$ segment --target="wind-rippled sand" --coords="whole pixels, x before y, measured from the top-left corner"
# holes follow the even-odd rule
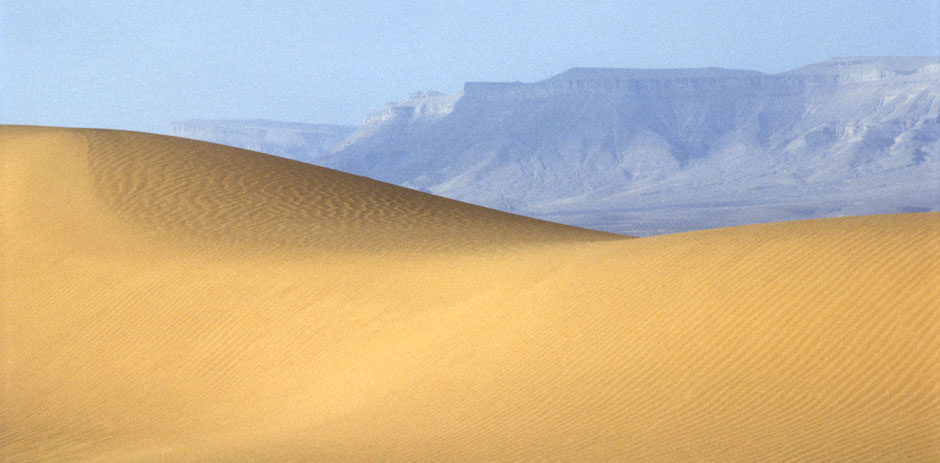
[[[309,165],[212,144],[131,132],[0,126],[0,382],[0,443],[5,461],[940,461],[940,213],[875,216],[770,224],[631,239],[552,224],[480,208]]]

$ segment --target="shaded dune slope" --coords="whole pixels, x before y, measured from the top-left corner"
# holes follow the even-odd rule
[[[875,216],[770,224],[631,239],[555,225],[454,202],[357,177],[232,148],[153,135],[91,130],[4,127],[0,129],[0,382],[0,460],[12,461],[938,461],[940,452],[940,213]]]
[[[437,250],[441,247],[479,248],[486,245],[552,241],[618,239],[622,237],[570,227],[560,228],[555,224],[521,217],[405,189],[369,179],[272,156],[200,142],[125,132],[99,131],[81,133],[87,144],[87,162],[97,196],[119,217],[151,228],[158,228],[174,237],[249,242],[254,244],[275,243],[279,246],[310,246],[370,249],[407,247],[411,249]]]

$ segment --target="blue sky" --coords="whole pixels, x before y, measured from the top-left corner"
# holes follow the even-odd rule
[[[536,81],[576,66],[657,68],[714,66],[777,72],[838,56],[901,55],[940,55],[940,0],[801,1],[515,1],[235,1],[3,0],[0,4],[0,123],[98,127],[165,132],[170,121],[195,118],[262,118],[310,122],[354,124],[389,101],[401,100],[417,90],[459,91],[465,81]]]

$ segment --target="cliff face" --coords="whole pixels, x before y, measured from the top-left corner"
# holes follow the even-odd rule
[[[314,162],[320,157],[328,153],[354,131],[355,127],[323,124],[309,124],[259,120],[237,121],[201,120],[175,122],[171,126],[170,134],[174,136],[212,142],[295,159],[306,162]]]
[[[579,225],[626,233],[648,234],[761,221],[940,208],[940,61],[936,58],[849,58],[830,61],[779,74],[717,69],[642,70],[576,68],[536,83],[468,83],[459,95],[421,94],[374,115],[333,153],[318,160],[323,165],[465,201]]]

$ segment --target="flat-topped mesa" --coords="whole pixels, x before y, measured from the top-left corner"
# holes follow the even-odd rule
[[[415,92],[408,100],[390,103],[364,120],[364,126],[387,123],[391,121],[406,122],[422,119],[434,119],[449,115],[462,98],[485,101],[538,99],[560,94],[589,95],[607,94],[634,95],[681,94],[738,93],[763,92],[782,93],[801,92],[807,89],[830,89],[839,84],[874,81],[891,78],[919,78],[940,79],[940,57],[857,57],[853,58],[839,58],[776,74],[771,74],[750,70],[725,69],[716,67],[664,69],[601,68],[575,67],[549,78],[535,82],[465,82],[463,92],[448,95],[433,91]]]
[[[644,94],[662,92],[701,92],[726,90],[745,91],[749,89],[823,87],[842,83],[863,82],[892,78],[903,78],[940,77],[940,57],[876,57],[872,58],[835,58],[831,60],[776,74],[768,74],[757,71],[716,68],[657,69],[603,68],[576,67],[544,80],[532,83],[513,82],[509,83],[479,82],[467,82],[463,94],[474,97],[541,97],[559,93],[589,94],[614,92],[625,94]]]
[[[699,80],[716,80],[762,76],[767,75],[758,71],[744,70],[736,70],[712,67],[704,68],[650,69],[608,68],[598,68],[576,67],[537,83],[578,82],[603,82],[645,80],[684,80],[688,79]]]
[[[642,235],[751,222],[866,213],[936,210],[939,146],[936,142],[940,101],[940,58],[841,58],[778,74],[718,68],[682,69],[574,68],[537,82],[468,82],[461,95],[418,94],[385,110],[398,112],[359,129],[341,148],[322,159],[322,165],[457,199],[589,227]],[[419,117],[421,108],[444,100],[451,104],[445,117]],[[663,223],[662,206],[677,208],[674,216]]]
[[[530,83],[493,83],[469,82],[465,85],[464,94],[469,97],[489,99],[496,95],[507,98],[537,98],[560,94],[573,94],[584,95],[613,93],[627,95],[643,94],[704,92],[728,90],[742,91],[751,88],[765,88],[773,76],[756,71],[722,69],[718,68],[684,69],[630,69],[608,68],[572,68],[562,73],[541,81]]]

